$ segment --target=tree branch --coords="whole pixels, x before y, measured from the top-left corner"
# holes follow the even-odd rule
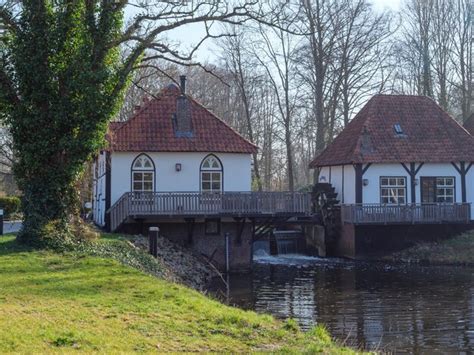
[[[7,29],[12,32],[17,32],[19,31],[19,27],[13,16],[13,15],[10,10],[9,10],[3,6],[0,6],[0,25],[3,25]]]

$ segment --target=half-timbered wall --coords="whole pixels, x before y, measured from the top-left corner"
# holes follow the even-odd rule
[[[400,162],[396,164],[371,164],[365,171],[362,178],[366,184],[362,183],[362,203],[380,203],[380,177],[404,177],[406,180],[406,200],[408,204],[412,201],[411,192],[411,182],[410,175]],[[338,199],[344,204],[351,204],[355,203],[355,192],[356,188],[355,177],[355,170],[353,165],[325,167],[320,169],[319,182],[329,182],[334,186],[338,195]],[[415,203],[421,203],[421,177],[455,177],[455,202],[462,203],[461,175],[451,163],[425,163],[420,167],[415,176],[416,181],[415,192]],[[470,203],[474,203],[474,165],[466,175],[466,202]],[[474,209],[471,205],[471,219],[474,219]],[[405,163],[405,165],[408,169],[411,163]],[[415,167],[419,168],[419,163],[415,163]],[[466,162],[466,166],[470,165]],[[367,167],[364,163],[363,167]]]

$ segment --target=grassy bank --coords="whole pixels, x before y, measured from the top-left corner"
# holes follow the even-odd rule
[[[58,254],[47,251],[34,251],[17,245],[12,237],[0,237],[0,352],[21,352],[25,353],[81,351],[88,352],[114,352],[201,351],[237,352],[260,351],[270,351],[348,353],[352,351],[336,346],[321,327],[307,333],[300,332],[294,322],[280,322],[271,317],[229,307],[212,300],[193,290],[146,274],[111,259],[77,254]]]
[[[389,256],[386,259],[393,261],[398,261],[410,263],[435,264],[438,265],[469,265],[474,266],[474,231],[470,231],[451,239],[435,243],[422,243],[415,246]]]

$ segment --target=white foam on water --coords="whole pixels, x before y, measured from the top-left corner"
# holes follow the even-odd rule
[[[281,264],[291,266],[299,266],[316,264],[339,263],[344,262],[344,259],[332,258],[324,258],[304,255],[302,254],[295,254],[269,255],[264,249],[259,249],[254,251],[253,258],[253,262],[261,264],[270,264],[279,265]]]

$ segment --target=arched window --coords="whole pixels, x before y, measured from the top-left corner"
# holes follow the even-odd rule
[[[223,191],[223,186],[222,180],[223,170],[222,165],[220,161],[215,155],[209,155],[204,158],[201,164],[200,172],[201,176],[201,192],[207,192],[214,193]]]
[[[154,192],[155,170],[154,165],[152,160],[146,154],[141,154],[133,161],[132,166],[132,192]]]

